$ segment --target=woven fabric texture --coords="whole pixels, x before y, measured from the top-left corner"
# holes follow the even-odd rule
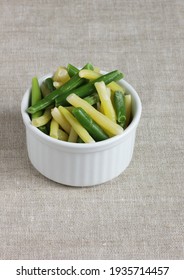
[[[22,1],[0,0],[0,16],[0,85],[1,89],[0,96],[0,259],[184,259],[184,131],[183,127],[184,115],[184,0],[100,0],[75,0],[44,0]],[[64,186],[48,180],[36,171],[29,161],[26,148],[25,128],[21,119],[20,104],[25,90],[30,86],[32,77],[36,75],[40,77],[45,74],[53,71],[60,65],[72,64],[82,66],[89,61],[107,71],[118,69],[125,73],[125,78],[137,91],[141,98],[143,109],[141,120],[137,132],[134,154],[131,164],[120,176],[109,182],[98,186],[87,188],[73,188]]]

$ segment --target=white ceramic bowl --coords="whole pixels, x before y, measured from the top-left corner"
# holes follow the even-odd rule
[[[131,123],[122,134],[100,142],[87,144],[81,143],[69,143],[52,138],[42,132],[31,124],[30,118],[26,111],[28,107],[30,98],[30,87],[24,94],[21,105],[22,118],[26,128],[27,147],[29,158],[33,166],[42,174],[53,181],[66,185],[79,187],[86,186],[91,186],[103,183],[116,177],[127,168],[132,158],[137,127],[140,119],[142,108],[140,99],[137,93],[132,86],[123,79],[118,82],[127,90],[125,91],[132,95],[132,105],[133,119]],[[48,77],[52,77],[52,74],[48,74],[39,79],[39,84]]]

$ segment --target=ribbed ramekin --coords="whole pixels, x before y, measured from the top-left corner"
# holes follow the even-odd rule
[[[126,89],[126,92],[131,94],[132,98],[132,106],[133,118],[131,123],[122,134],[100,142],[87,144],[81,143],[71,143],[58,140],[50,137],[42,132],[31,124],[31,120],[26,110],[28,108],[29,104],[31,88],[27,89],[22,99],[21,108],[22,117],[26,128],[26,136],[28,156],[33,166],[42,174],[46,177],[56,182],[66,185],[80,187],[97,185],[111,180],[119,175],[127,168],[132,158],[136,133],[136,131],[141,115],[142,108],[140,99],[137,93],[133,87],[123,79],[118,82]],[[48,74],[39,79],[39,84],[48,77],[52,76],[52,74]]]

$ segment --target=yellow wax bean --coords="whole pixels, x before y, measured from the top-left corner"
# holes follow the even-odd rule
[[[113,82],[110,83],[106,86],[109,87],[113,92],[117,91],[121,91],[124,95],[125,93],[125,89],[122,87],[117,83],[113,81]]]
[[[113,135],[117,135],[123,133],[123,128],[119,125],[110,120],[110,119],[98,111],[92,106],[87,102],[75,94],[73,93],[68,96],[67,99],[68,102],[75,107],[79,107],[83,108],[86,112],[86,113],[90,115],[92,119],[104,129]]]
[[[58,122],[61,127],[62,128],[69,134],[71,129],[71,125],[70,124],[63,115],[58,109],[58,108],[55,107],[55,108],[51,110],[52,117]]]
[[[101,74],[96,72],[92,70],[86,69],[81,70],[79,71],[79,75],[82,79],[83,78],[87,79],[92,80],[96,79],[101,76]]]
[[[77,141],[78,135],[74,129],[72,128],[71,127],[70,133],[68,138],[68,142],[71,142],[76,143]]]
[[[70,77],[66,68],[61,66],[56,70],[56,71],[53,77],[53,81],[56,82],[61,82],[63,84],[70,80]]]
[[[66,141],[68,140],[68,134],[64,132],[64,131],[59,128],[59,124],[52,118],[50,126],[50,135],[51,137],[59,140]]]
[[[51,115],[51,109],[49,108],[47,109],[46,109],[43,115],[39,117],[32,120],[32,125],[36,127],[39,127],[48,123],[50,120],[52,116]]]
[[[83,141],[86,143],[92,143],[96,141],[90,136],[90,135],[84,127],[83,129],[83,127],[78,121],[65,107],[61,106],[59,106],[59,111],[61,112],[71,125],[72,127]]]
[[[97,110],[101,112],[101,113],[105,115],[104,110],[102,104],[99,103],[99,107],[97,107]],[[106,86],[107,92],[107,93],[109,97],[111,100],[112,103],[112,93],[110,89],[111,88],[107,88]],[[108,131],[104,129],[104,130],[108,135],[110,139],[113,135],[113,134],[108,132]],[[116,113],[115,116],[115,122],[117,122],[116,119]]]
[[[67,141],[68,141],[68,134],[63,131],[64,130],[58,129],[58,140]]]
[[[55,121],[56,120],[52,118],[50,125],[50,136],[53,138],[58,139],[58,134],[59,124]]]
[[[63,84],[64,83],[60,82],[55,81],[54,80],[53,85],[56,89],[61,87]]]
[[[86,69],[84,69],[79,71],[79,75],[81,78],[85,78],[91,80],[93,80],[98,78],[103,75],[95,71]],[[124,94],[125,93],[125,89],[123,88],[117,83],[113,81],[113,82],[110,83],[106,86],[109,87],[113,92],[116,91],[120,91]]]
[[[105,115],[114,122],[116,123],[116,116],[115,111],[112,104],[110,97],[110,92],[108,91],[107,93],[107,89],[105,84],[102,80],[101,82],[96,82],[95,85],[96,88],[101,102],[101,105],[103,109]]]
[[[111,89],[106,86],[106,91],[109,98],[111,98],[111,93],[112,95]]]

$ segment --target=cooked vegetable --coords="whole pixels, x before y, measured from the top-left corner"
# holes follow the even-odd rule
[[[94,105],[98,103],[96,102],[99,102],[99,98],[98,94],[94,93],[95,94],[92,94],[84,98],[84,100],[88,102],[90,105]]]
[[[94,140],[87,131],[78,121],[67,109],[62,106],[59,106],[59,109],[60,111],[65,117],[71,125],[76,132],[85,143],[91,143],[95,142]]]
[[[71,125],[70,124],[63,115],[58,109],[58,108],[55,107],[55,108],[51,110],[51,112],[52,116],[55,120],[61,127],[62,128],[69,134],[71,129]]]
[[[99,125],[95,122],[93,120],[82,108],[78,107],[78,108],[73,109],[72,113],[81,124],[89,133],[93,138],[96,141],[100,141],[105,140],[109,138],[107,134],[103,131]]]
[[[117,91],[114,94],[114,104],[117,118],[117,122],[123,127],[124,127],[126,120],[126,115],[125,100],[125,96],[121,93],[123,92]]]
[[[51,78],[47,78],[44,82],[47,88],[48,88],[50,92],[52,92],[56,89],[53,84],[53,79]]]
[[[76,143],[92,143],[96,141],[102,141],[119,134],[123,133],[124,129],[129,125],[131,118],[131,95],[125,93],[124,88],[116,82],[124,77],[120,71],[116,70],[103,75],[98,68],[88,63],[80,70],[71,64],[64,66],[59,66],[56,70],[53,76],[46,79],[39,85],[38,80],[35,76],[32,80],[32,90],[30,102],[30,107],[26,110],[31,116],[32,120],[32,124],[45,133],[56,139]]]
[[[40,87],[42,94],[43,97],[48,96],[46,95],[50,94],[50,91],[47,87],[44,82],[42,82]]]
[[[35,118],[32,120],[32,124],[36,127],[38,127],[42,126],[46,124],[50,121],[52,116],[51,115],[51,109],[49,108],[47,109],[46,109],[43,115],[39,117]]]
[[[125,127],[127,127],[129,125],[131,117],[132,109],[132,101],[131,96],[132,95],[128,94],[126,95],[125,96],[125,100],[126,114],[126,122]]]
[[[93,80],[98,78],[102,75],[101,74],[96,72],[92,70],[86,69],[82,69],[84,70],[80,70],[79,75],[81,78],[90,79],[88,80]]]
[[[41,100],[42,97],[40,88],[39,83],[37,77],[33,77],[35,78],[32,78],[32,85],[31,100],[31,105],[33,105],[33,106],[40,100]],[[41,110],[39,111],[35,112],[37,113],[32,114],[32,119],[37,118],[41,116],[43,112]]]
[[[68,142],[71,142],[76,143],[78,138],[78,134],[76,132],[73,128],[73,126],[70,131],[69,137],[68,138]]]
[[[68,139],[68,135],[63,131],[59,128],[59,124],[53,119],[51,120],[50,129],[50,136],[53,138],[65,141],[69,140]]]
[[[84,143],[84,142],[78,135],[77,142],[78,143]]]
[[[95,83],[95,86],[97,90],[101,103],[102,109],[103,107],[104,115],[105,115],[114,122],[116,123],[116,116],[115,111],[112,104],[110,97],[110,95],[107,90],[105,83],[103,81]]]
[[[58,132],[58,140],[67,141],[68,141],[68,134],[61,129],[59,127]]]
[[[47,125],[44,125],[39,127],[38,126],[39,130],[48,135],[49,134],[49,130],[50,130]]]
[[[36,112],[46,108],[52,104],[53,104],[55,99],[60,95],[65,95],[81,85],[82,84],[84,83],[85,79],[80,78],[78,74],[78,73],[75,75],[67,82],[61,87],[55,90],[45,97],[37,102],[38,103],[34,103],[34,105],[30,106],[27,110],[28,113],[33,114]],[[84,66],[84,68],[88,67],[88,64]]]
[[[121,91],[124,95],[125,93],[125,89],[122,87],[117,83],[113,81],[113,82],[110,83],[106,86],[109,87],[113,92],[117,91]]]
[[[86,69],[82,69],[84,70],[80,70],[79,75],[82,79],[83,78],[91,80],[97,79],[99,77],[103,75],[98,72]],[[114,81],[110,82],[107,86],[113,91],[122,91],[120,92],[125,93],[124,87],[123,89],[119,84],[118,84]]]
[[[67,65],[67,70],[70,77],[74,76],[75,74],[79,73],[80,70],[74,66],[70,64]],[[92,64],[90,63],[87,64],[85,69],[94,70],[95,70]]]
[[[123,128],[119,125],[110,120],[110,119],[98,111],[92,106],[87,102],[75,94],[71,94],[67,97],[67,101],[72,105],[75,107],[80,107],[85,110],[87,114],[91,116],[92,119],[106,131],[115,135],[121,134],[123,132]]]
[[[50,125],[50,136],[53,138],[58,139],[58,134],[59,124],[54,120],[56,119],[52,119]]]
[[[91,63],[87,63],[85,68],[81,68],[84,69],[94,70],[94,68],[92,64]]]
[[[67,106],[65,107],[69,112],[73,112],[71,111],[75,108],[72,106]]]
[[[72,77],[76,74],[79,73],[79,69],[74,66],[70,64],[68,64],[67,68],[69,76]]]
[[[53,84],[56,89],[60,88],[63,84],[64,83],[60,82],[54,81]]]
[[[114,80],[118,80],[122,78],[123,76],[123,75],[120,71],[116,70],[101,76],[98,78],[80,87],[74,89],[70,91],[64,92],[58,96],[55,100],[55,104],[56,106],[63,105],[63,106],[67,104],[67,102],[66,100],[69,95],[70,94],[74,92],[77,95],[82,98],[83,98],[89,95],[94,92],[95,88],[94,84],[97,82],[104,81],[105,84],[108,84]],[[62,89],[64,87],[63,85]]]
[[[60,66],[60,68],[59,66],[54,74],[53,79],[54,82],[62,82],[60,83],[64,84],[71,79],[70,78],[70,77],[66,68],[62,66]]]

